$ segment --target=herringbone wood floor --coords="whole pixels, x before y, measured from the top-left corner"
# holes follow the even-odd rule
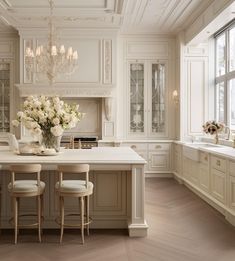
[[[171,179],[147,179],[146,184],[146,202],[147,220],[150,227],[148,237],[144,238],[129,238],[126,231],[120,231],[98,230],[92,231],[90,236],[85,238],[85,245],[79,245],[80,235],[76,233],[66,232],[64,238],[64,242],[62,245],[58,244],[59,234],[48,232],[44,235],[43,242],[40,244],[36,242],[37,238],[36,234],[25,234],[19,237],[19,245],[13,245],[13,235],[3,234],[0,238],[0,261],[7,261],[19,260],[26,261],[81,261],[85,260],[104,261],[108,260],[115,261],[235,261],[235,229],[229,224],[224,219],[220,214],[209,206],[186,188],[175,181]]]

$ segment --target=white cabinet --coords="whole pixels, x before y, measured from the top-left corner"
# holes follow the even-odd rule
[[[167,137],[166,111],[167,103],[166,99],[167,81],[167,62],[164,60],[152,61],[141,60],[137,61],[129,61],[128,64],[128,112],[128,137]]]
[[[171,167],[171,144],[156,143],[152,143],[148,145],[148,153],[149,167],[149,171],[161,171],[165,172],[166,171],[170,171]]]
[[[229,206],[234,212],[235,210],[235,163],[234,161],[230,161],[229,164],[229,183],[228,181],[229,187],[228,196],[229,202]]]
[[[222,203],[226,203],[226,160],[213,156],[211,158],[211,195],[216,199]]]
[[[209,157],[208,153],[202,152],[200,152],[200,157],[199,174],[199,185],[202,190],[209,193],[210,187],[210,179],[209,162]]]
[[[146,160],[145,171],[146,174],[161,173],[161,174],[166,173],[170,173],[172,172],[171,167],[171,143],[165,142],[151,142],[146,143],[142,142],[125,142],[120,145],[123,146],[128,146],[132,148],[134,150],[142,157]]]

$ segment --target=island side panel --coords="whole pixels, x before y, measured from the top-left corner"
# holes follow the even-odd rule
[[[93,223],[91,224],[91,228],[106,228],[110,229],[114,228],[127,229],[128,213],[129,211],[127,202],[130,201],[130,197],[127,192],[131,190],[131,187],[127,187],[129,182],[127,180],[130,175],[130,172],[125,170],[117,170],[117,166],[114,166],[114,170],[100,170],[90,171],[90,179],[94,184],[94,192],[90,199],[90,213],[93,219]],[[55,222],[55,218],[58,214],[58,203],[57,196],[55,192],[55,184],[58,179],[58,175],[56,170],[44,170],[42,173],[42,180],[46,183],[46,187],[44,199],[44,217],[43,228],[58,228],[58,226]],[[2,228],[12,228],[11,224],[9,224],[9,219],[11,216],[11,199],[6,187],[10,181],[9,171],[3,170],[0,173],[3,182],[2,186],[3,190],[2,201]],[[36,206],[34,197],[29,199],[22,200],[20,208],[22,214],[32,213],[35,209]],[[78,212],[79,210],[78,200],[73,198],[67,198],[65,201],[66,213]],[[79,178],[78,176],[68,175],[65,179],[74,179]],[[26,221],[22,217],[22,222]],[[23,174],[21,179],[25,178]],[[32,221],[31,218],[26,220]]]
[[[147,236],[148,225],[147,224],[145,218],[145,182],[144,169],[144,165],[133,165],[132,167],[131,180],[131,216],[129,222],[128,229],[129,227],[129,236],[132,237],[142,237]]]

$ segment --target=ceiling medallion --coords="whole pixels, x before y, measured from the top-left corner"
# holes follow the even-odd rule
[[[50,6],[49,27],[49,31],[48,42],[46,46],[41,45],[37,47],[35,51],[30,47],[26,47],[25,54],[25,65],[27,73],[40,74],[45,74],[47,77],[50,84],[54,84],[56,77],[60,74],[65,74],[70,75],[74,72],[77,67],[78,63],[78,52],[70,47],[66,50],[64,45],[58,45],[57,41],[56,32],[55,28],[53,24],[53,14],[54,4],[53,0],[48,0]]]

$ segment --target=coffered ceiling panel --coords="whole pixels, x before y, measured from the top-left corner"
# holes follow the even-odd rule
[[[53,16],[55,17],[55,22],[58,26],[63,27],[120,27],[122,19],[121,15],[123,0],[54,0]],[[30,27],[46,27],[48,22],[48,17],[50,12],[48,0],[0,0],[0,13],[8,23],[19,29]]]
[[[150,33],[175,34],[182,29],[194,21],[195,19],[213,0],[65,0],[54,0],[54,22],[58,27],[73,28],[120,28],[122,33]],[[0,19],[3,24],[11,25],[17,29],[46,27],[48,26],[49,6],[48,0],[0,0]]]

